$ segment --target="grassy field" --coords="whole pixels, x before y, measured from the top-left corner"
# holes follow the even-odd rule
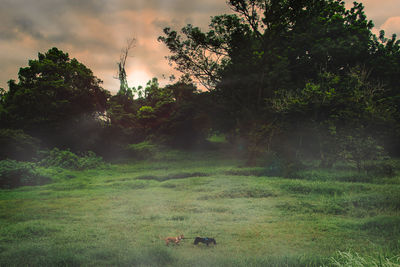
[[[297,179],[264,176],[262,168],[242,168],[243,163],[225,151],[206,151],[190,152],[168,151],[147,160],[111,164],[106,168],[82,171],[71,171],[53,168],[40,170],[53,178],[53,182],[47,185],[0,191],[0,266],[324,266],[400,266],[400,176],[397,169],[396,177],[368,177],[342,167],[333,170],[307,169],[298,174]],[[215,237],[217,246],[192,245],[195,236]],[[186,238],[178,245],[166,246],[162,237],[184,234]]]

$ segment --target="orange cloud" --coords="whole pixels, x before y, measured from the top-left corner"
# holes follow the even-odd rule
[[[380,30],[384,30],[387,36],[391,36],[393,34],[397,34],[398,37],[400,34],[400,16],[395,16],[397,17],[391,17],[389,18],[381,25]]]

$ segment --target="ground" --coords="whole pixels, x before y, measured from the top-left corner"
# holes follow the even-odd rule
[[[53,177],[53,182],[44,186],[23,187],[11,190],[0,190],[0,266],[214,266],[297,266],[346,265],[351,261],[364,261],[372,266],[376,261],[382,266],[398,266],[400,262],[400,176],[384,177],[372,177],[357,173],[349,167],[338,166],[332,170],[322,170],[312,166],[290,178],[271,176],[264,173],[264,167],[245,168],[241,160],[232,156],[228,151],[164,151],[146,160],[128,160],[123,163],[113,163],[94,170],[72,171],[56,168],[42,170]],[[184,234],[186,238],[179,244],[166,246],[162,237]],[[192,245],[196,236],[216,238],[217,245]]]

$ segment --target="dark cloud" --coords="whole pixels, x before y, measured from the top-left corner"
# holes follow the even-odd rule
[[[158,28],[164,28],[170,26],[171,26],[172,22],[169,20],[162,20],[158,18],[157,18],[151,22],[152,24],[153,25]]]
[[[217,14],[221,12],[226,12],[227,8],[225,0],[194,0],[190,1],[186,0],[138,0],[134,1],[128,0],[121,0],[119,1],[121,8],[126,9],[134,10],[138,11],[146,9],[159,10],[173,14],[178,14],[182,16],[186,16],[192,14]]]
[[[2,0],[2,4],[10,13],[18,15],[18,14],[31,15],[33,16],[40,15],[41,18],[46,19],[59,17],[61,15],[67,14],[72,12],[74,13],[98,15],[106,12],[109,8],[109,4],[114,1],[100,0],[37,0],[33,1],[19,0]]]
[[[44,39],[44,35],[39,31],[41,30],[36,28],[35,22],[28,18],[19,17],[14,20],[14,24],[19,31],[23,33],[25,33],[31,36],[36,39]]]
[[[110,6],[110,4],[114,1],[100,0],[67,0],[69,1],[58,0],[58,1],[57,5],[65,5],[64,8],[71,11],[75,11],[81,13],[96,15],[102,14],[107,12],[109,10]]]
[[[0,42],[5,41],[7,41],[12,40],[17,38],[17,32],[13,29],[9,27],[6,26],[8,25],[0,24]]]

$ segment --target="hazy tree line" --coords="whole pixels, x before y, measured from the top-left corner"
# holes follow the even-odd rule
[[[149,81],[145,87],[129,88],[126,82],[125,61],[119,63],[120,90],[115,96],[101,87],[101,81],[85,66],[55,47],[30,62],[28,67],[19,69],[18,81],[10,80],[8,91],[1,90],[0,115],[1,158],[31,159],[39,148],[68,148],[74,151],[92,150],[104,156],[122,154],[127,145],[147,140],[176,147],[191,147],[204,145],[205,138],[213,133],[224,134],[232,145],[246,155],[249,164],[254,164],[267,153],[277,155],[290,164],[305,158],[321,159],[321,165],[329,167],[338,160],[353,160],[361,170],[364,161],[390,155],[397,156],[400,148],[400,44],[395,35],[387,39],[383,31],[377,36],[372,33],[373,23],[366,18],[362,4],[355,3],[351,9],[346,9],[343,1],[331,0],[229,0],[228,4],[236,14],[213,16],[207,32],[189,24],[179,31],[167,27],[159,38],[171,51],[169,59],[183,75],[177,82],[161,87],[156,79]],[[198,91],[193,81],[197,81],[210,90]]]

